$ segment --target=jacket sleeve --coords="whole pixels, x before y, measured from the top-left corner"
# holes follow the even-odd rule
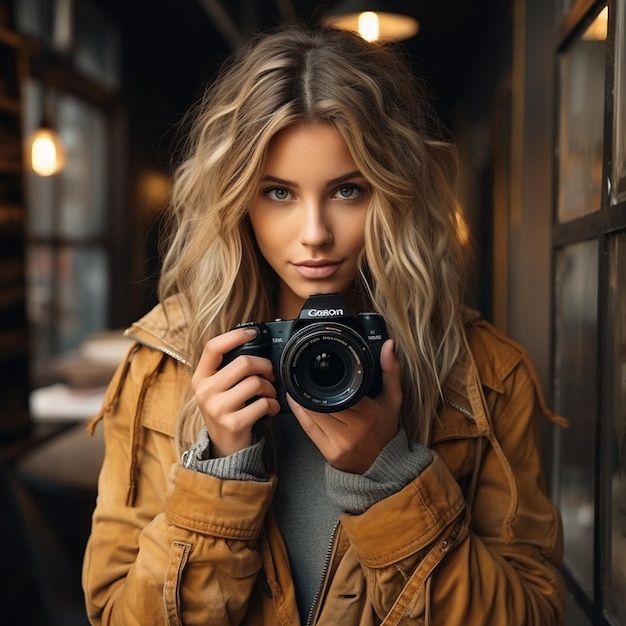
[[[93,625],[126,626],[180,624],[195,625],[239,623],[243,615],[261,564],[257,542],[274,487],[274,480],[264,481],[223,480],[182,467],[174,451],[173,437],[181,390],[180,364],[149,348],[139,347],[132,351],[127,362],[120,366],[107,391],[101,417],[104,426],[105,456],[99,479],[97,501],[83,566],[83,585],[89,619]]]
[[[562,559],[562,531],[560,515],[546,494],[540,454],[536,404],[536,381],[529,363],[521,358],[497,392],[488,390],[493,427],[483,435],[487,440],[477,475],[473,503],[467,503],[457,480],[442,456],[456,454],[452,440],[440,447],[441,454],[435,453],[433,463],[402,491],[375,504],[363,514],[343,517],[342,522],[361,563],[367,572],[368,594],[382,624],[464,625],[505,624],[509,626],[556,626],[563,623],[566,595],[559,569]]]

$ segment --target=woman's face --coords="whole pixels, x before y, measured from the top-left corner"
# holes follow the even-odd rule
[[[279,315],[284,319],[296,318],[304,302],[312,293],[333,292],[344,294],[354,284],[358,258],[364,246],[364,226],[371,196],[371,188],[358,169],[341,136],[331,124],[311,123],[289,127],[277,133],[270,144],[265,168],[254,203],[249,209],[249,216],[260,251],[280,280]]]

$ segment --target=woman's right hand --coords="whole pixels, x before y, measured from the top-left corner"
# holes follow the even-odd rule
[[[253,426],[261,418],[267,415],[275,415],[280,409],[273,383],[274,375],[271,360],[258,356],[240,355],[221,369],[219,368],[225,353],[253,339],[258,332],[252,328],[238,328],[213,338],[206,345],[191,382],[196,401],[205,423],[211,443],[210,452],[213,458],[223,457],[249,446],[253,443]]]

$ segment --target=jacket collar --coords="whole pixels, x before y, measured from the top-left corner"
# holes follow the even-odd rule
[[[187,331],[188,325],[185,313],[184,301],[182,296],[172,296],[156,306],[143,317],[134,323],[125,331],[124,335],[145,345],[155,348],[190,367],[191,364],[187,350]]]
[[[489,421],[483,391],[474,360],[466,339],[464,345],[455,365],[446,379],[442,387],[442,401],[438,414],[433,423],[430,438],[430,444],[447,439],[454,439],[472,437],[479,437],[486,434],[489,429]]]

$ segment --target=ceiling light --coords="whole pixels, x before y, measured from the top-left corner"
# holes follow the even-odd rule
[[[369,41],[398,41],[407,39],[415,35],[419,30],[419,23],[415,17],[395,7],[393,2],[358,0],[345,0],[329,11],[324,18],[324,24],[356,32]]]

